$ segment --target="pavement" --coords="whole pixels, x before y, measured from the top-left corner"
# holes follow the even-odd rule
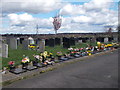
[[[20,88],[47,88],[45,87],[49,88],[53,87],[53,88],[70,87],[68,88],[76,87],[80,87],[84,88],[89,87],[117,87],[117,83],[116,80],[118,80],[117,76],[116,76],[117,74],[114,75],[114,73],[117,73],[117,63],[116,61],[118,56],[117,55],[117,50],[115,50],[114,53],[109,51],[107,51],[96,54],[89,56],[82,57],[74,59],[73,59],[59,63],[54,64],[56,65],[40,68],[32,71],[28,71],[24,73],[16,75],[9,72],[7,74],[3,74],[2,77],[2,82],[5,88],[15,88],[13,87]],[[72,78],[66,77],[66,76],[70,76],[68,75],[69,73]],[[99,82],[97,79],[97,78],[101,78]],[[110,79],[115,83],[110,82],[109,78]],[[86,82],[88,85],[89,86],[85,86]],[[84,79],[86,78],[86,77],[91,80]],[[38,84],[33,84],[33,82],[37,83]],[[106,61],[110,59],[110,62]],[[103,77],[102,73],[103,71],[104,75]],[[92,83],[95,83],[95,85],[92,85]],[[77,81],[80,79],[81,82]],[[108,79],[108,81],[104,81],[107,79]],[[47,71],[51,71],[52,72],[47,72]],[[110,83],[110,85],[106,84],[109,83]],[[72,81],[77,80],[74,82]],[[112,61],[115,60],[115,62]],[[93,81],[96,80],[96,82]],[[77,84],[78,82],[79,84],[79,85]],[[66,65],[67,64],[68,64],[70,65]],[[74,73],[73,75],[71,74]],[[110,78],[113,77],[112,79]],[[72,82],[74,83],[69,83]],[[65,67],[67,66],[67,68]],[[76,72],[76,76],[75,74]],[[93,76],[94,74],[94,78]],[[97,57],[94,57],[95,56]],[[79,62],[80,61],[82,62]],[[72,63],[74,64],[71,64]],[[113,64],[115,65],[112,65]],[[79,66],[81,67],[78,67]],[[108,66],[110,67],[107,67]],[[60,68],[61,67],[63,68]],[[57,68],[59,69],[56,69]],[[95,71],[97,72],[94,72]],[[47,73],[44,73],[45,72]],[[41,74],[42,73],[44,74]],[[61,76],[63,77],[60,77]],[[57,78],[58,77],[60,78]],[[59,82],[61,83],[58,83]],[[98,86],[99,85],[101,86]]]

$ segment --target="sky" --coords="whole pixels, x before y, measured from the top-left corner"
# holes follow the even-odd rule
[[[106,32],[110,26],[114,32],[115,30],[116,32],[116,28],[118,25],[118,4],[119,0],[33,0],[2,0],[2,2],[0,5],[0,11],[1,9],[0,18],[1,25],[0,28],[0,33],[3,34],[12,34],[10,33],[17,34],[36,34],[36,27],[38,24],[38,33],[41,34],[54,34],[54,27],[52,21],[53,23],[53,17],[58,14],[60,14],[62,19],[62,24],[59,30],[58,29],[58,33],[89,33],[102,32]]]

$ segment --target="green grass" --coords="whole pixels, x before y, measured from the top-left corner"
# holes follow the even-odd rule
[[[23,55],[25,55],[29,57],[31,59],[29,60],[34,60],[33,54],[39,54],[41,53],[34,50],[23,50],[20,45],[18,48],[19,49],[13,50],[9,48],[9,52],[7,53],[9,53],[8,58],[2,58],[2,67],[7,67],[8,66],[8,62],[11,61],[15,61],[15,65],[20,65],[21,60],[23,59]],[[62,44],[61,46],[57,46],[53,47],[46,46],[45,49],[46,50],[49,52],[53,53],[54,56],[56,56],[56,53],[60,51],[64,54],[64,53],[68,52],[68,49],[62,47]],[[76,46],[72,46],[70,47],[77,48],[86,47],[87,45],[87,43],[80,43],[78,44],[74,45]],[[92,44],[96,45],[93,43],[92,43]]]

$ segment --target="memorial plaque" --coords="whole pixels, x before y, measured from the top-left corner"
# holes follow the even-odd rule
[[[18,68],[8,71],[15,74],[18,74],[26,72],[27,70],[21,68]]]

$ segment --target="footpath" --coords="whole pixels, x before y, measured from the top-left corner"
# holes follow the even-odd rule
[[[40,74],[44,73],[48,71],[52,71],[53,70],[64,66],[68,64],[71,64],[76,62],[85,60],[85,59],[94,57],[95,56],[106,54],[112,51],[110,50],[102,52],[101,52],[94,54],[90,56],[86,56],[73,59],[72,59],[65,61],[57,63],[56,63],[53,65],[49,65],[45,67],[40,68],[30,71],[25,72],[20,74],[14,74],[9,72],[9,71],[5,74],[0,73],[1,77],[2,75],[2,80],[0,82],[1,87],[3,85],[4,86],[12,83],[16,81],[29,78]]]

